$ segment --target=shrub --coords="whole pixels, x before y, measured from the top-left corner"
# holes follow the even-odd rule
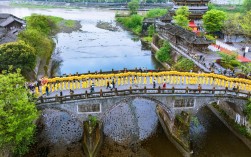
[[[127,28],[133,31],[134,33],[139,34],[141,33],[142,29],[142,25],[143,17],[139,15],[132,15],[129,17],[122,17],[116,18],[117,22],[121,23]]]
[[[162,46],[158,52],[157,50],[156,57],[157,59],[162,62],[166,62],[170,61],[171,57],[170,55],[171,49],[171,47],[169,43],[165,42],[163,46],[163,48]]]
[[[230,63],[231,66],[236,67],[240,66],[241,65],[239,61],[235,60],[231,60]]]
[[[147,30],[148,34],[148,36],[152,37],[154,35],[155,31],[155,29],[153,25],[150,25]]]
[[[163,9],[157,8],[156,9],[152,9],[147,12],[146,17],[149,18],[153,18],[160,17],[166,14],[167,13],[167,9]]]
[[[212,35],[209,34],[204,36],[207,38],[205,39],[213,41],[214,44],[216,42],[216,38]]]
[[[193,61],[190,60],[186,58],[182,58],[179,60],[178,61],[173,67],[175,70],[180,71],[188,71],[192,69],[194,69],[194,65]]]

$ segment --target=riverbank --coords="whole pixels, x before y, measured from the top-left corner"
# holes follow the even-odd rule
[[[245,126],[238,125],[238,124],[233,121],[235,120],[230,119],[230,117],[226,114],[224,110],[220,108],[217,104],[212,104],[212,106],[210,105],[207,106],[222,122],[233,134],[237,137],[251,150],[251,135],[245,130]]]
[[[14,7],[36,8],[42,9],[55,8],[77,9],[86,7],[95,8],[109,8],[113,10],[128,10],[127,7],[127,3],[104,3],[86,2],[74,2],[70,3],[66,2],[57,2],[39,1],[29,1],[25,2],[21,1],[14,1],[16,2],[11,2],[10,5]],[[169,2],[171,3],[150,3],[140,4],[140,6],[139,10],[145,11],[154,8],[165,8],[173,5],[173,3]]]
[[[81,27],[80,21],[72,20],[66,20],[60,17],[52,16],[48,16],[35,14],[25,18],[28,26],[27,29],[20,33],[19,38],[19,39],[24,41],[30,45],[35,49],[37,56],[37,61],[35,69],[35,77],[34,75],[30,75],[30,80],[35,80],[40,78],[44,76],[52,76],[52,72],[54,67],[53,60],[59,54],[58,50],[55,49],[57,41],[57,40],[54,36],[58,34],[59,33],[71,33],[75,31],[79,31],[80,30],[82,26]],[[46,24],[42,24],[38,22],[34,22],[34,20],[37,20],[41,22],[49,21],[51,25],[44,23]],[[42,28],[42,30],[39,29]],[[31,37],[34,36],[34,38]]]

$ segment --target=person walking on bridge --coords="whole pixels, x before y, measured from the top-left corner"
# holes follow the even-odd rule
[[[47,84],[46,86],[46,94],[48,97],[49,93],[49,88]]]
[[[90,92],[93,93],[94,91],[94,84],[93,82],[90,88]]]
[[[115,82],[113,78],[112,83],[112,88],[115,88]]]
[[[166,89],[166,80],[164,78],[163,89]]]
[[[107,84],[107,85],[106,89],[110,88],[110,83],[108,79]]]
[[[153,83],[153,87],[155,90],[156,86],[156,82],[154,78]]]
[[[201,88],[202,90],[200,83],[198,86],[198,92],[201,93]]]

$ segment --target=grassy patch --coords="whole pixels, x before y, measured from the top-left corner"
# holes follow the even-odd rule
[[[68,27],[73,28],[74,27],[76,22],[72,20],[65,20],[65,26]]]
[[[73,28],[75,26],[76,22],[77,21],[71,20],[66,20],[60,17],[52,16],[47,16],[48,18],[52,20],[52,21],[56,23],[56,25],[58,25],[60,27],[62,25],[66,27]]]
[[[140,35],[142,30],[142,25],[143,17],[139,15],[131,15],[133,16],[125,17],[120,17],[116,18],[117,22],[121,23],[122,25],[133,32],[138,35]]]

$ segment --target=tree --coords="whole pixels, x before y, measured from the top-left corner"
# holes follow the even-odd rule
[[[225,54],[224,52],[220,52],[219,54],[221,58],[221,62],[228,63],[229,63],[233,60],[236,60],[237,55],[233,55]]]
[[[18,34],[18,39],[23,41],[33,47],[35,50],[36,55],[40,56],[41,57],[48,57],[50,56],[52,51],[53,51],[53,41],[47,37],[47,36],[42,33],[41,34],[38,30],[32,29],[28,29]]]
[[[250,11],[251,9],[251,0],[244,0],[243,2],[243,6],[246,11]]]
[[[57,27],[54,21],[53,21],[48,17],[44,15],[32,14],[32,15],[26,18],[27,24],[27,28],[29,29],[33,29],[37,30],[37,31],[45,34],[48,35],[52,34],[54,29],[58,29],[55,27]]]
[[[189,8],[187,6],[183,6],[179,8],[175,11],[176,16],[177,15],[182,15],[186,17],[189,17],[190,11],[189,13]]]
[[[208,6],[208,10],[210,10],[215,9],[215,5],[210,2],[206,5]]]
[[[189,22],[188,18],[182,15],[176,15],[175,17],[174,15],[174,20],[176,25],[181,26],[183,28],[188,29],[188,26]]]
[[[15,42],[4,44],[0,46],[0,71],[3,70],[8,70],[10,65],[12,65],[14,69],[18,69],[19,68],[25,73],[33,70],[35,66],[36,62],[36,56],[33,48],[21,41],[17,42]]]
[[[174,16],[174,20],[175,24],[182,27],[186,29],[188,29],[189,19],[188,19],[190,12],[189,13],[189,8],[187,6],[183,6],[179,8],[175,11],[176,16]]]
[[[229,40],[229,37],[235,34],[239,34],[242,33],[241,24],[240,26],[240,21],[241,15],[238,13],[235,14],[227,17],[227,20],[224,21],[223,27],[223,31],[227,36],[227,40]]]
[[[167,9],[166,9],[154,8],[156,9],[152,9],[147,12],[146,17],[149,18],[154,18],[163,16],[167,13]]]
[[[246,75],[251,73],[251,63],[247,63],[245,64],[241,64],[240,67],[241,71],[242,69],[242,72],[246,74]]]
[[[248,11],[243,17],[243,19],[241,21],[241,26],[246,37],[249,38],[251,37],[251,19],[250,21],[251,17],[251,11]]]
[[[203,16],[203,25],[205,29],[208,33],[213,33],[219,31],[221,31],[223,27],[225,19],[226,19],[226,13],[222,11],[213,9],[211,10],[206,12]]]
[[[163,48],[162,46],[158,52],[157,50],[156,57],[157,59],[162,62],[168,62],[171,58],[170,51],[171,53],[171,47],[169,43],[167,42],[166,41],[163,45]]]
[[[237,54],[233,54],[231,55],[223,53],[225,52],[220,52],[219,54],[221,58],[220,64],[225,68],[228,68],[233,69],[235,67],[240,66],[240,62],[235,58],[237,58]]]
[[[13,154],[20,156],[28,151],[28,147],[32,144],[34,140],[35,126],[34,122],[38,116],[38,112],[35,106],[35,103],[31,100],[31,96],[27,90],[24,86],[25,82],[24,78],[20,75],[20,70],[16,70],[18,71],[14,73],[8,73],[7,74],[5,70],[0,76],[0,120],[0,152],[7,151]]]
[[[128,7],[130,11],[131,16],[133,14],[137,14],[138,8],[139,10],[139,4],[138,0],[132,0],[132,1],[128,3]]]

